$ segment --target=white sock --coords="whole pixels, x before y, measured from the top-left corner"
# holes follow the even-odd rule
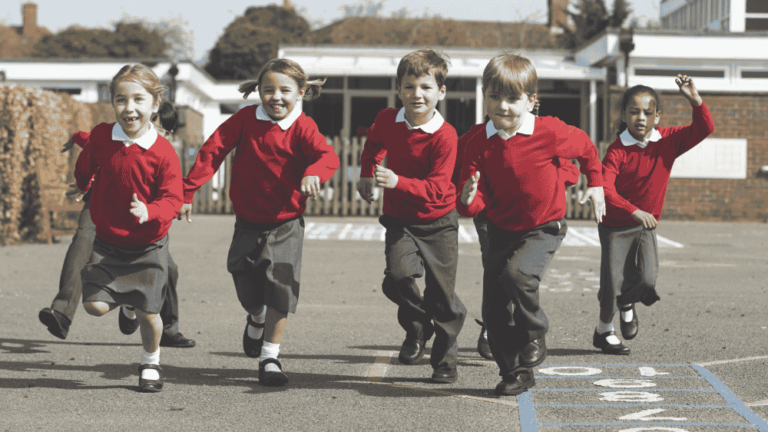
[[[158,350],[152,353],[147,352],[142,349],[142,359],[141,364],[150,364],[159,365],[160,351],[158,347]],[[141,378],[151,380],[156,380],[160,378],[158,371],[151,369],[144,369],[141,373]]]
[[[487,331],[486,329],[484,332],[484,335],[483,336],[486,341],[488,340],[488,336]]]
[[[270,343],[265,341],[262,347],[262,351],[260,361],[263,361],[270,358],[275,359],[278,357],[280,344],[276,344]],[[275,363],[271,363],[265,366],[265,370],[271,372],[280,372],[279,368]]]
[[[255,327],[249,324],[248,329],[248,336],[252,339],[261,339],[264,331],[264,327]],[[261,313],[257,315],[250,314],[252,321],[261,324],[265,323],[266,312],[267,306],[266,308],[266,304],[263,308]]]
[[[598,334],[603,334],[614,330],[612,322],[608,323],[604,323],[600,320],[598,320],[598,324],[596,330]]]
[[[134,310],[127,309],[129,308],[124,306],[121,308],[122,313],[128,318],[132,320],[134,320],[136,319],[136,315]]]
[[[631,309],[627,311],[622,311],[620,312],[621,318],[623,322],[631,322],[633,319],[633,310]],[[633,306],[631,305],[633,304],[629,304],[627,305],[622,305],[621,308],[625,308]]]

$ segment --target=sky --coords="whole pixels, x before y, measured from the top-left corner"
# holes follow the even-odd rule
[[[200,6],[189,7],[196,2],[185,0],[133,0],[121,6],[113,6],[103,0],[33,0],[38,6],[38,25],[57,32],[73,25],[91,28],[112,28],[112,24],[124,17],[143,17],[153,21],[170,21],[182,24],[194,38],[194,60],[201,60],[215,44],[225,27],[250,6],[264,6],[270,4],[282,4],[282,0],[220,0],[216,2],[199,2]],[[384,0],[383,16],[387,16],[403,8],[415,16],[438,14],[447,19],[490,21],[518,21],[526,19],[538,22],[545,22],[547,17],[547,0]],[[291,0],[292,4],[313,24],[329,23],[342,16],[342,5],[358,5],[370,0]],[[658,21],[660,0],[629,0],[635,16],[643,23],[649,20]],[[0,7],[0,25],[21,26],[21,5],[28,0],[5,0]],[[612,5],[613,0],[605,0],[608,6]],[[466,8],[470,2],[472,7]]]

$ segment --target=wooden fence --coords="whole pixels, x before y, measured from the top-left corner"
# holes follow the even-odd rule
[[[307,199],[305,215],[346,216],[380,216],[383,197],[383,191],[377,187],[375,198],[370,204],[362,200],[357,192],[360,168],[360,160],[365,139],[352,138],[326,137],[326,139],[339,156],[341,165],[332,178],[321,186],[321,197],[316,200]],[[229,170],[232,165],[234,152],[227,156],[218,173],[195,194],[193,205],[193,212],[205,214],[233,214],[232,206],[229,196]],[[582,205],[578,202],[587,188],[585,176],[581,175],[577,184],[567,189],[567,206],[566,219],[592,219],[594,215],[590,204]],[[187,173],[200,147],[185,145],[181,152],[192,157],[191,161],[182,159],[182,172]],[[608,143],[601,143],[598,147],[601,161]]]

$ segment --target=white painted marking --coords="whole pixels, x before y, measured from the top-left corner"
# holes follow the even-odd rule
[[[568,376],[590,376],[599,375],[603,371],[597,368],[581,367],[572,367],[569,366],[565,367],[560,367],[540,368],[537,372],[549,375]]]
[[[651,377],[659,375],[669,375],[669,373],[667,372],[658,372],[652,367],[639,367],[640,372],[642,376],[649,376]]]
[[[679,432],[689,432],[686,430],[677,428],[661,427],[638,427],[640,428],[623,429],[618,432],[634,432],[655,431]]]
[[[768,399],[765,400],[749,403],[744,404],[747,406],[768,406]]]
[[[467,229],[462,225],[459,225],[458,231],[459,239],[460,242],[472,243],[473,241],[472,237],[469,233]]]
[[[589,245],[596,246],[600,247],[600,243],[599,240],[597,241],[590,237],[586,235],[581,233],[576,229],[570,229],[567,233],[573,235],[577,238],[583,241]]]
[[[390,359],[397,353],[394,351],[379,351],[376,358],[374,362],[369,369],[367,376],[367,380],[370,382],[381,382],[385,376],[388,366]]]
[[[316,224],[314,222],[310,222],[306,224],[305,229],[305,234],[304,232],[305,237],[307,237]]]
[[[652,415],[661,413],[667,410],[658,408],[656,409],[651,409],[645,410],[635,413],[623,416],[618,419],[623,420],[638,420],[642,421],[663,420],[680,421],[684,421],[688,419],[684,417],[680,418],[672,417],[651,417]]]
[[[714,365],[733,363],[748,361],[763,360],[768,359],[768,356],[760,356],[756,357],[751,357],[736,359],[717,361],[710,362],[696,363],[696,365],[704,367]]]
[[[684,248],[684,245],[680,243],[670,240],[664,237],[660,236],[657,235],[657,241],[663,243],[665,243],[673,247],[678,248]]]
[[[647,380],[635,379],[606,379],[594,382],[595,385],[606,387],[615,388],[636,388],[655,387],[656,384]]]
[[[600,401],[617,402],[644,402],[648,403],[653,402],[660,402],[664,400],[660,395],[656,393],[636,391],[613,391],[611,392],[607,392],[601,393]]]
[[[350,223],[347,223],[342,230],[339,235],[339,240],[344,240],[349,232],[352,228],[354,226]]]

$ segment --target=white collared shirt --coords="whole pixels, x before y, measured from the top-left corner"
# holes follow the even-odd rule
[[[620,139],[625,147],[626,146],[638,145],[641,148],[645,148],[649,142],[657,142],[663,138],[660,133],[655,127],[651,133],[650,137],[648,139],[641,142],[636,139],[630,134],[628,129],[620,134]]]
[[[149,123],[149,130],[140,136],[134,139],[128,137],[123,130],[119,123],[115,123],[112,130],[112,140],[117,141],[122,141],[126,147],[136,144],[146,150],[148,150],[156,141],[158,137],[158,134],[153,124]]]
[[[504,130],[497,130],[493,124],[492,120],[489,120],[486,125],[486,135],[489,140],[493,135],[497,134],[505,141],[518,134],[526,135],[530,136],[534,133],[536,116],[527,111],[524,115],[523,122],[519,129],[510,135]]]
[[[263,121],[269,121],[277,125],[284,131],[291,127],[294,122],[298,119],[302,112],[302,104],[300,100],[299,103],[295,104],[292,111],[282,120],[276,121],[270,118],[263,109],[262,105],[259,106],[256,111],[256,119]]]
[[[421,129],[424,133],[432,134],[439,130],[444,123],[444,119],[440,113],[436,110],[433,110],[434,114],[432,118],[426,123],[422,125],[416,126],[411,126],[405,117],[405,108],[401,108],[396,117],[396,122],[404,122],[409,130],[417,129]]]

